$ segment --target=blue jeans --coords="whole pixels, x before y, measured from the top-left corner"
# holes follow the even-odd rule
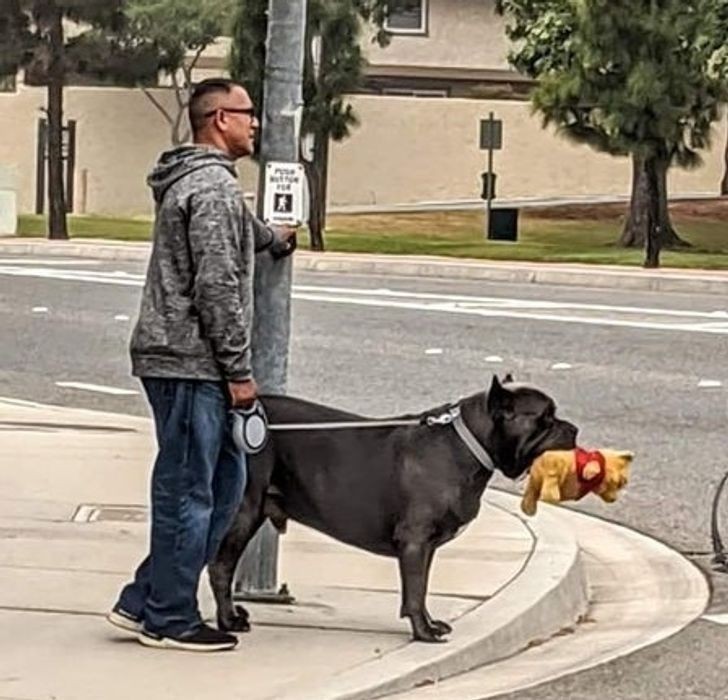
[[[151,481],[151,525],[150,552],[137,569],[134,580],[122,590],[117,606],[143,620],[144,629],[169,636],[179,636],[198,627],[201,621],[197,600],[197,588],[203,567],[213,559],[241,502],[246,480],[246,458],[234,445],[226,395],[222,384],[204,381],[143,378],[142,382],[153,412],[158,448]]]

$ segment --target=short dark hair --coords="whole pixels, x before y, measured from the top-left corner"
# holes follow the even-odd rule
[[[188,107],[188,114],[193,133],[197,133],[203,126],[205,122],[205,115],[211,108],[211,101],[210,97],[217,94],[229,94],[234,87],[243,87],[240,83],[228,78],[218,77],[220,78],[208,78],[195,85],[191,95]]]

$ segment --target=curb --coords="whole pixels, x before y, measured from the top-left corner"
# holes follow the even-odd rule
[[[368,700],[431,684],[505,658],[547,639],[567,627],[573,626],[588,609],[588,589],[585,571],[577,541],[573,533],[564,531],[557,516],[544,507],[535,518],[527,520],[516,513],[520,498],[495,490],[486,491],[486,500],[496,507],[507,511],[517,518],[532,532],[535,544],[528,560],[518,576],[497,594],[459,619],[452,637],[448,644],[432,645],[410,643],[377,659],[332,677],[323,688],[319,686],[303,688],[275,697],[280,700]]]
[[[620,266],[488,261],[469,259],[460,260],[435,256],[411,256],[329,253],[298,251],[294,259],[295,271],[350,273],[377,276],[395,276],[527,284],[539,284],[593,288],[728,296],[728,272],[703,270],[688,271],[671,268],[652,270]],[[57,242],[40,239],[21,240],[0,237],[0,254],[45,255],[55,257],[75,257],[134,262],[146,262],[149,254],[149,244],[100,241],[92,239]]]

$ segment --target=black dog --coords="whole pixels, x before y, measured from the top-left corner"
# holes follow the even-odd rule
[[[478,514],[482,494],[492,473],[475,457],[479,446],[484,448],[491,465],[510,478],[520,477],[544,450],[575,448],[577,429],[572,424],[556,418],[554,401],[538,389],[494,378],[490,389],[459,401],[461,420],[478,443],[471,449],[452,424],[427,424],[427,420],[448,414],[449,405],[407,419],[422,419],[422,424],[408,426],[275,432],[264,450],[249,461],[249,483],[240,510],[208,572],[217,603],[218,626],[224,630],[245,631],[249,629],[247,610],[232,605],[231,586],[234,570],[241,553],[267,515],[281,529],[288,517],[351,545],[399,560],[402,589],[401,616],[409,616],[415,640],[437,642],[452,629],[446,622],[431,619],[425,606],[429,571],[435,549],[452,538]],[[362,421],[361,417],[292,397],[263,397],[270,424]]]

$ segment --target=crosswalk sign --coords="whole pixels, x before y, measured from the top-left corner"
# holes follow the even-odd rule
[[[264,217],[266,223],[284,225],[299,225],[303,223],[304,195],[304,179],[305,175],[303,166],[298,163],[270,162],[266,164],[265,178]]]

